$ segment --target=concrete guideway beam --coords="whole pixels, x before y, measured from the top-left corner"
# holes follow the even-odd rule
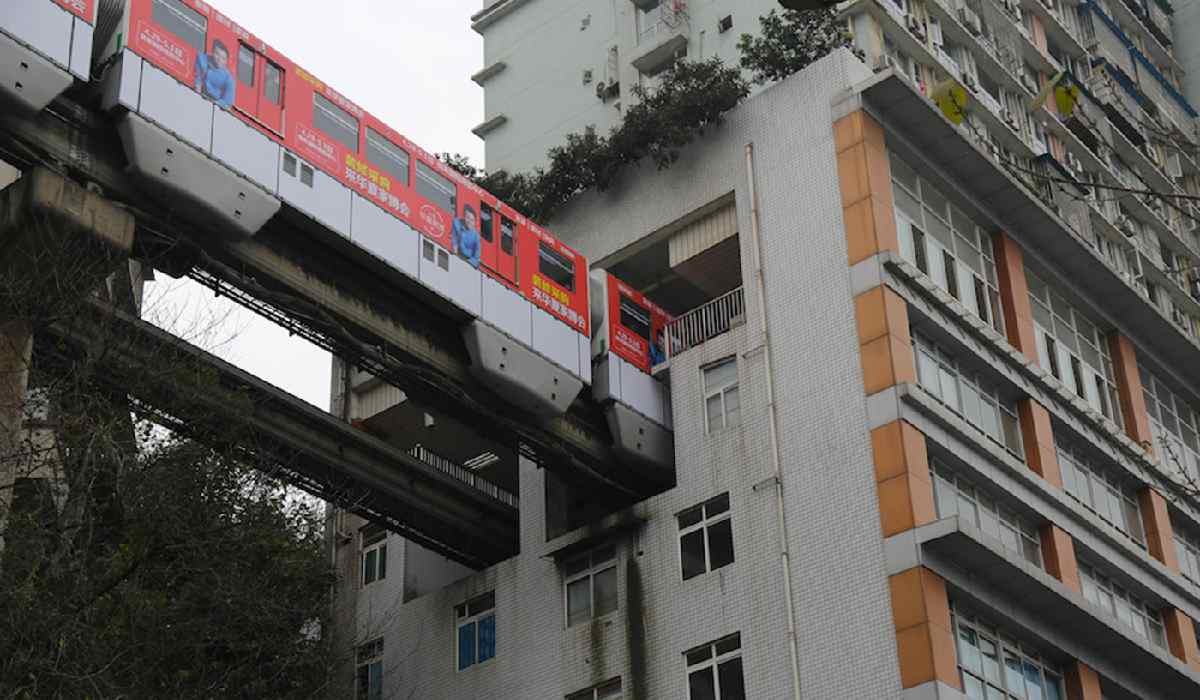
[[[100,362],[103,377],[117,389],[132,393],[138,401],[193,438],[216,447],[235,447],[251,459],[276,466],[294,483],[461,563],[479,568],[512,556],[517,550],[517,509],[343,422],[317,408],[144,321],[96,300],[81,306],[77,314],[51,325],[46,332]]]

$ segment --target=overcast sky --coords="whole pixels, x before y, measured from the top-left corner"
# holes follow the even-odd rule
[[[468,78],[482,67],[482,38],[470,29],[469,17],[483,7],[482,0],[343,0],[339,3],[311,0],[211,0],[212,5],[353,101],[428,150],[464,153],[482,165],[483,143],[469,129],[483,120],[483,90]],[[329,408],[330,356],[249,311],[217,299],[193,283],[161,277],[147,288],[147,317],[193,337],[199,331],[198,343],[229,361],[322,408]]]

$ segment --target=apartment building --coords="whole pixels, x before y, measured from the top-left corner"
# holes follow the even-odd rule
[[[1193,76],[1199,74],[1195,7],[1117,0],[1104,2],[855,0],[839,7],[857,52],[841,50],[747,100],[667,170],[633,169],[610,192],[581,195],[549,224],[558,236],[674,314],[670,357],[653,371],[670,389],[675,445],[675,487],[639,502],[607,510],[561,483],[552,470],[519,453],[510,472],[489,474],[520,500],[520,554],[478,572],[441,560],[408,541],[339,515],[342,633],[355,658],[340,681],[364,698],[834,698],[1114,700],[1200,698],[1200,285],[1200,174]],[[624,18],[611,35],[636,47],[636,19],[670,2],[500,0],[475,17],[487,45],[483,82],[490,118],[507,117],[483,131],[491,167],[536,164],[554,139],[532,131],[576,130],[614,109],[539,82],[567,74],[567,54],[604,56],[609,38],[584,51],[598,17]],[[379,428],[404,399],[394,388],[335,370],[334,409]],[[687,3],[686,55],[700,54],[699,30],[728,13],[739,31],[757,25],[756,10],[716,1]],[[522,82],[560,98],[530,100],[545,112],[533,116],[509,105]],[[548,42],[535,67],[524,62],[538,40]],[[549,27],[574,30],[571,49]]]

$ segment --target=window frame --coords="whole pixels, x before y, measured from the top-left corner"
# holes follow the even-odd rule
[[[740,369],[736,354],[724,358],[700,367],[703,394],[702,409],[704,413],[706,434],[710,435],[730,429],[740,428],[741,422]],[[732,363],[734,367],[734,378],[714,387],[709,386],[710,376],[716,369]],[[708,408],[709,401],[719,396],[721,401],[721,425],[717,427],[712,426]],[[737,414],[736,422],[731,423],[729,419],[728,397],[732,392],[737,394]]]
[[[1165,625],[1160,611],[1116,582],[1089,562],[1081,561],[1078,564],[1081,588],[1084,599],[1091,607],[1103,611],[1109,618],[1149,643],[1165,651],[1168,650]],[[1140,627],[1134,620],[1135,616],[1141,623]],[[1109,604],[1103,603],[1106,598]],[[1123,608],[1126,614],[1122,615]]]
[[[967,680],[968,676],[977,681],[985,694],[990,689],[997,690],[1004,699],[1022,699],[1027,697],[1025,688],[1029,681],[1029,670],[1037,670],[1043,700],[1055,700],[1046,693],[1047,683],[1052,680],[1057,700],[1066,700],[1064,674],[1060,668],[1050,665],[1041,653],[1024,643],[1018,641],[1001,629],[965,610],[955,601],[951,600],[951,631],[954,637],[958,671],[964,694],[969,693]],[[995,654],[995,681],[989,674],[985,664],[985,653],[980,642],[981,638],[992,646]],[[1019,696],[1010,691],[1015,670],[1022,686]],[[964,653],[963,646],[971,643],[975,650],[973,655]],[[1009,661],[1016,661],[1015,668]],[[974,643],[968,641],[972,636]]]
[[[721,678],[720,670],[724,663],[735,660],[739,661],[742,688],[744,692],[746,678],[744,657],[740,632],[734,632],[713,641],[693,647],[684,651],[682,655],[688,689],[688,700],[692,700],[691,687],[691,678],[693,674],[711,669],[715,700],[724,700],[720,684]],[[688,656],[701,651],[708,651],[708,656],[694,663],[689,662]],[[735,648],[722,652],[718,651],[718,647],[729,642],[736,644]]]
[[[1121,477],[1117,470],[1100,465],[1076,446],[1056,435],[1055,439],[1056,455],[1063,478],[1063,490],[1075,501],[1087,510],[1114,528],[1144,551],[1148,551],[1148,541],[1141,506],[1136,494]],[[1115,519],[1112,509],[1114,499],[1120,509],[1119,518]],[[1085,489],[1088,497],[1086,501],[1078,494]]]
[[[618,554],[615,544],[604,544],[567,558],[563,561],[562,582],[565,627],[569,629],[577,625],[585,624],[615,613],[620,610],[620,584],[617,570]],[[588,580],[589,615],[584,619],[571,622],[570,598],[569,593],[571,585],[585,579]],[[616,599],[613,609],[598,613],[596,586],[596,578],[612,570]],[[587,566],[573,573],[569,573],[570,565],[585,558],[589,561]],[[598,554],[605,553],[611,549],[611,557],[597,558]]]
[[[454,607],[455,625],[454,645],[455,649],[454,655],[456,672],[462,672],[494,662],[497,654],[495,634],[496,603],[494,590],[476,596]],[[466,666],[462,665],[460,641],[461,630],[468,625],[473,626],[474,650],[472,660]],[[481,659],[481,623],[490,618],[493,632],[492,655],[486,659]],[[483,605],[490,602],[487,607],[473,608],[474,605]]]
[[[360,573],[359,582],[361,589],[385,579],[387,572],[387,554],[388,532],[380,526],[369,524],[359,529],[360,553]],[[376,554],[370,580],[367,580],[368,574],[368,554]]]
[[[565,700],[620,700],[624,697],[622,685],[622,678],[618,676],[582,690],[571,693],[565,696]],[[610,694],[615,690],[617,694]],[[601,696],[601,692],[607,693]]]
[[[178,0],[151,0],[151,21],[163,29],[167,31],[201,54],[205,53],[209,50],[208,41],[208,17]],[[195,26],[201,30],[200,47],[194,44],[185,37],[172,29],[155,16],[155,8],[162,6],[166,12],[174,14],[184,23]],[[229,58],[236,60],[236,55]]]
[[[971,518],[971,523],[983,533],[998,539],[1004,548],[1018,555],[1025,561],[1045,571],[1045,560],[1038,527],[1012,509],[1004,505],[989,489],[981,488],[972,480],[959,474],[938,457],[930,457],[930,464],[933,477],[935,513],[939,519],[954,515]],[[964,513],[964,505],[970,503],[971,513]]]
[[[736,562],[732,524],[732,508],[729,491],[680,512],[676,516],[678,534],[676,539],[680,568],[681,581],[690,581],[731,565]],[[704,550],[704,570],[689,577],[685,574],[683,560],[683,541],[685,537],[701,530]],[[729,522],[729,548],[731,556],[730,562],[714,568],[712,564],[712,551],[710,529],[722,522]],[[700,518],[697,522],[684,526],[683,521],[684,515],[700,511]],[[724,500],[723,508],[710,515],[710,507],[720,506]]]
[[[1005,335],[1003,305],[1000,293],[991,233],[973,219],[893,151],[889,151],[892,176],[893,192],[898,202],[904,197],[910,198],[917,211],[910,212],[898,203],[894,206],[901,256],[911,262],[937,285],[957,300],[972,314],[1001,334]],[[937,235],[939,229],[945,238]]]
[[[424,199],[430,202],[437,208],[453,217],[458,217],[459,193],[458,184],[451,178],[441,173],[434,167],[426,163],[420,158],[413,158],[415,162],[412,184],[412,190]],[[435,201],[422,187],[431,187],[443,197],[448,196],[450,200],[450,208],[446,209],[441,201]]]
[[[383,696],[382,680],[383,667],[384,639],[382,636],[361,644],[355,648],[355,692],[354,697],[358,700],[382,700]],[[377,668],[379,685],[372,694],[371,683],[372,679],[371,670]],[[366,673],[367,688],[362,688],[361,683],[363,679],[362,673],[365,669]]]

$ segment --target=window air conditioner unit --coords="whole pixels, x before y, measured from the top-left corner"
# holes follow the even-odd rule
[[[977,90],[977,84],[975,80],[971,74],[963,72],[962,77],[962,82],[965,87],[973,92]]]
[[[966,6],[959,7],[959,19],[966,29],[973,35],[978,36],[982,33],[982,28],[980,19],[973,9]]]

